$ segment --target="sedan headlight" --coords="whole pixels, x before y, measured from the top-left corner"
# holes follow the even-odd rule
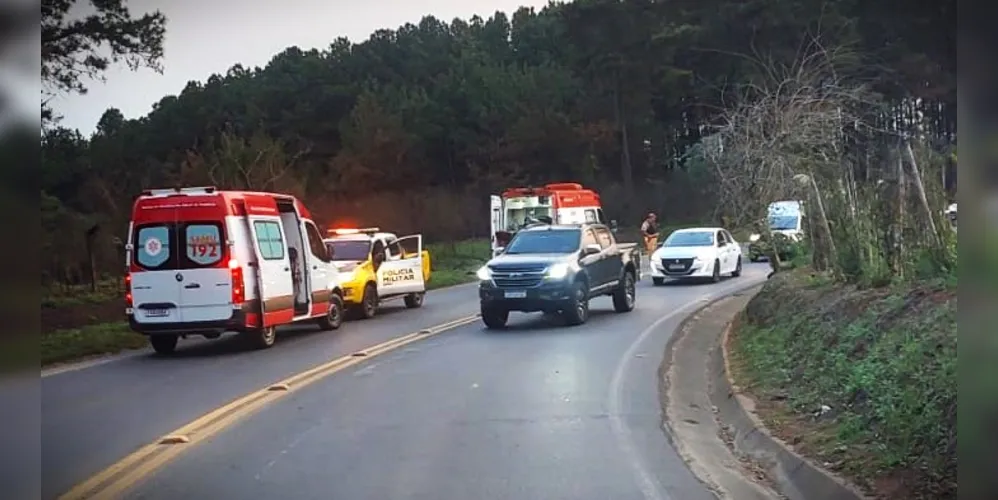
[[[487,281],[491,280],[492,274],[490,269],[486,266],[482,266],[476,273],[479,280],[483,281]]]
[[[761,236],[758,234],[751,234],[749,238],[750,242],[755,242],[759,240]]]

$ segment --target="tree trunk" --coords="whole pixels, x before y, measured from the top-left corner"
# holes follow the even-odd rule
[[[838,257],[837,249],[835,244],[830,225],[825,208],[822,195],[813,175],[809,175],[813,191],[815,200],[818,211],[820,225],[826,245],[825,247],[827,251],[826,256],[828,262],[833,263],[837,261]],[[833,265],[833,270],[838,275],[838,267]]]
[[[85,236],[85,248],[87,255],[89,266],[88,272],[91,292],[96,292],[97,286],[97,271],[96,258],[94,250],[94,241],[99,229],[99,225],[95,225],[86,231]]]
[[[620,76],[619,70],[614,72],[614,90],[613,94],[615,122],[616,122],[621,143],[621,173],[625,195],[625,207],[626,213],[630,214],[634,198],[633,171],[629,146],[629,138],[626,123],[626,117],[623,110]]]
[[[890,218],[888,226],[889,244],[890,253],[888,259],[888,266],[894,275],[903,278],[904,272],[903,257],[904,253],[903,228],[904,224],[906,199],[906,182],[902,157],[898,155],[893,177],[894,186],[890,214]]]
[[[927,199],[927,195],[921,177],[911,146],[910,141],[905,140],[904,147],[904,153],[907,160],[908,168],[911,175],[916,192],[928,226],[931,232],[931,242],[937,249],[940,245],[940,238],[937,230],[933,213],[934,212]]]

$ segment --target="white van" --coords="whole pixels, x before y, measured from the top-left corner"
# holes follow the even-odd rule
[[[265,348],[274,345],[277,326],[302,321],[315,321],[324,329],[337,329],[343,322],[343,302],[337,271],[322,240],[322,236],[304,205],[292,196],[272,193],[220,191],[213,187],[146,190],[135,200],[126,249],[126,313],[132,330],[148,336],[155,352],[166,354],[175,350],[179,338],[194,334],[214,339],[226,332],[238,332],[251,339],[256,346]]]

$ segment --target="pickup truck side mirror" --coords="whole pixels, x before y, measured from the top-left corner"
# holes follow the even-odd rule
[[[584,257],[587,256],[600,253],[602,250],[600,246],[596,244],[591,244],[584,246],[582,250],[582,254]]]
[[[500,246],[496,248],[493,253],[493,256],[495,256],[499,255],[503,253],[506,247]]]

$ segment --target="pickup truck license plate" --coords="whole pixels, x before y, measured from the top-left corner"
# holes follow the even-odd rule
[[[681,264],[671,264],[667,267],[671,270],[680,270],[684,269],[684,266]]]
[[[527,294],[526,291],[505,291],[504,296],[506,298],[526,298]]]
[[[169,309],[145,309],[145,317],[165,317],[169,315]]]

